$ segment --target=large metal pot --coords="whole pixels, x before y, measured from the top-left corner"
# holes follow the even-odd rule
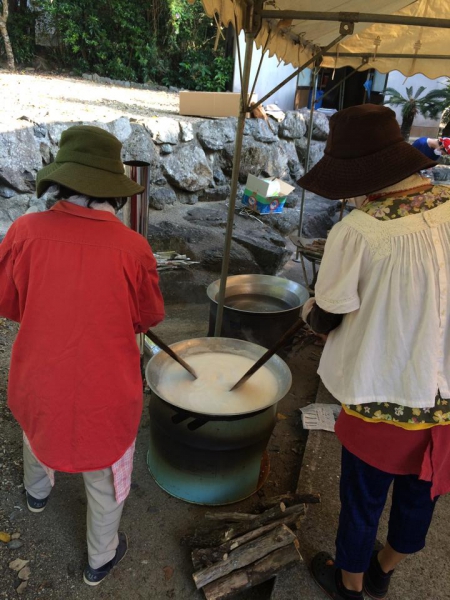
[[[263,405],[259,406],[252,412],[216,416],[205,407],[204,411],[195,413],[184,408],[182,398],[177,402],[168,402],[162,395],[158,387],[164,376],[165,365],[172,359],[163,352],[159,352],[149,362],[146,369],[146,377],[152,392],[150,403],[150,442],[147,461],[149,469],[156,482],[171,495],[190,502],[212,505],[232,503],[249,496],[257,490],[260,479],[262,458],[276,421],[277,403],[288,391],[291,385],[291,373],[285,362],[276,355],[266,365],[274,374],[278,382],[277,394]],[[265,352],[264,348],[248,342],[225,338],[199,338],[174,344],[170,346],[185,359],[194,354],[208,352],[226,352],[248,357],[256,361]]]
[[[300,309],[309,297],[307,289],[301,285],[286,278],[264,275],[249,274],[227,277],[227,279],[221,336],[247,340],[262,345],[267,348],[274,345],[282,336],[300,317]],[[215,328],[220,279],[210,284],[206,291],[210,301],[210,314],[208,335],[213,336]]]

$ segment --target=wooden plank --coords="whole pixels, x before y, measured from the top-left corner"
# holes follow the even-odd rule
[[[237,548],[224,560],[194,573],[193,578],[197,588],[201,588],[215,580],[225,576],[233,571],[246,566],[258,560],[273,551],[289,544],[296,540],[295,534],[285,525],[281,525],[265,534],[252,541]]]
[[[221,578],[206,585],[203,590],[206,600],[227,600],[231,598],[236,594],[242,591],[260,584],[272,578],[288,565],[301,560],[296,544],[292,543],[272,552],[254,563],[249,565],[245,568],[233,572],[227,576]]]

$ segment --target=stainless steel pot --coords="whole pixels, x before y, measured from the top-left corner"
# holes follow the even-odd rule
[[[290,371],[285,362],[276,355],[266,365],[275,375],[278,382],[278,389],[275,396],[252,412],[215,416],[207,407],[201,412],[195,413],[184,408],[182,399],[175,403],[167,401],[159,391],[158,385],[164,376],[164,366],[173,359],[160,351],[149,362],[146,369],[146,377],[152,392],[149,408],[150,414],[150,442],[147,461],[149,469],[156,482],[171,495],[190,502],[212,505],[232,503],[249,496],[257,490],[260,479],[262,458],[276,421],[277,403],[290,389],[292,379]],[[208,352],[226,352],[248,357],[257,360],[264,352],[264,348],[244,341],[225,338],[200,338],[172,344],[172,348],[185,359],[194,354]]]
[[[268,347],[273,346],[279,339],[300,317],[300,309],[309,297],[309,293],[306,288],[299,284],[286,278],[264,275],[249,274],[227,277],[223,320],[221,336],[247,340]],[[210,300],[210,314],[208,335],[214,335],[217,311],[217,300],[219,291],[220,279],[208,285],[207,294]]]

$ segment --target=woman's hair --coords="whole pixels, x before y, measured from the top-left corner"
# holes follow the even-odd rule
[[[90,207],[92,203],[96,202],[101,203],[108,202],[117,212],[122,209],[127,202],[128,198],[124,197],[101,198],[93,197],[88,197],[88,202],[87,206]],[[65,186],[59,185],[59,193],[58,195],[59,199],[66,199],[74,195],[78,195],[80,193]]]

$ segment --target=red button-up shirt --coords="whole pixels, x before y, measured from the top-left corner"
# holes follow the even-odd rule
[[[135,439],[142,409],[142,386],[139,351],[135,335],[160,322],[164,316],[163,300],[158,285],[155,259],[146,240],[125,226],[110,212],[89,209],[66,202],[59,202],[49,211],[23,216],[12,225],[0,247],[0,315],[21,323],[12,354],[8,391],[9,407],[25,432],[38,459],[55,470],[70,472],[97,470],[110,466],[122,456]]]

